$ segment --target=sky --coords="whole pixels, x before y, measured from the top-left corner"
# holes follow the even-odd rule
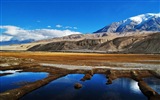
[[[1,39],[0,41],[8,41],[12,39],[22,40],[29,39],[39,40],[40,39],[44,39],[63,36],[73,34],[80,34],[91,33],[113,22],[115,22],[123,20],[127,18],[141,14],[150,13],[159,13],[160,11],[160,1],[158,0],[1,0],[1,9],[0,18],[1,28],[0,26],[1,31],[0,36],[1,34]]]

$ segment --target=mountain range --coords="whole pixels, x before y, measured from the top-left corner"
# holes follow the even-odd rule
[[[126,32],[134,32],[149,31],[160,31],[160,13],[156,14],[150,13],[146,13],[148,14],[142,14],[137,16],[131,17],[127,19],[117,22],[115,22],[111,24],[106,26],[95,32],[93,33],[100,33],[105,32],[114,33],[118,33],[122,34]]]
[[[28,49],[30,51],[56,51],[79,52],[96,52],[113,53],[160,53],[160,45],[159,47],[160,39],[160,33],[149,33],[147,34],[136,35],[120,36],[113,36],[111,37],[105,36],[101,38],[88,39],[84,39],[76,41],[68,41],[66,40],[62,41],[58,41],[43,43],[38,44]]]
[[[57,51],[78,52],[94,52],[115,53],[160,53],[160,45],[159,47],[160,39],[160,12],[159,14],[147,13],[148,14],[144,14],[136,16],[123,20],[119,22],[115,22],[109,25],[108,25],[92,34],[75,34],[67,36],[56,38],[44,40],[36,41],[31,43],[25,44],[17,45],[17,47],[14,44],[14,49],[10,47],[5,48],[5,47],[0,49],[5,50],[17,50],[18,47],[19,50],[38,51]]]

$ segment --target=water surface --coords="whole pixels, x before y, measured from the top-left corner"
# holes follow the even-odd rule
[[[40,88],[24,96],[21,100],[46,100],[44,99],[51,100],[147,100],[147,97],[144,96],[140,90],[137,82],[131,79],[125,78],[121,78],[114,80],[112,84],[108,85],[106,85],[107,80],[105,76],[106,75],[99,74],[95,74],[92,78],[91,80],[88,80],[84,82],[80,81],[79,80],[85,75],[81,74],[70,74],[66,76],[58,79],[51,82],[47,85]],[[80,89],[74,89],[74,84],[77,83],[77,82],[82,84],[84,86]]]
[[[3,92],[7,90],[18,88],[21,86],[23,86],[29,83],[34,82],[38,80],[40,80],[48,76],[48,73],[44,72],[16,72],[16,73],[4,76],[1,76],[0,79],[0,92]]]
[[[159,94],[160,94],[160,79],[153,77],[149,77],[151,78],[144,78],[143,80],[154,90]]]

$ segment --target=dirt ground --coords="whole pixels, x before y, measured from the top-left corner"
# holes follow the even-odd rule
[[[86,65],[91,66],[100,65],[108,65],[108,62],[114,63],[115,62],[121,62],[138,63],[155,64],[160,64],[160,55],[156,54],[105,54],[87,53],[72,53],[54,52],[0,52],[0,56],[9,57],[26,58],[34,59],[36,61],[34,62],[49,63],[60,64],[77,65]]]

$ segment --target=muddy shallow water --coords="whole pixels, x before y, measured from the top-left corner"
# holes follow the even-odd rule
[[[0,77],[0,92],[2,92],[13,89],[18,88],[22,86],[26,85],[32,82],[36,82],[35,81],[43,79],[47,77],[48,75],[48,73],[44,72],[17,72],[15,71],[14,73],[9,75],[3,76]],[[6,72],[5,70],[4,72]],[[11,72],[10,70],[9,72]]]
[[[91,80],[81,81],[79,80],[85,75],[83,74],[69,74],[65,76],[53,81],[46,85],[38,89],[33,91],[21,98],[21,100],[43,100],[47,98],[47,100],[90,100],[147,100],[147,97],[143,94],[139,88],[138,84],[139,83],[134,80],[127,78],[119,78],[114,80],[112,84],[110,84],[106,85],[107,80],[108,80],[104,74],[94,74]],[[160,79],[154,78],[145,78],[145,81],[158,92],[160,88],[156,88],[154,87],[158,87],[160,82]],[[74,88],[74,84],[76,83],[78,83],[82,84],[82,88],[78,89],[78,90]],[[151,81],[156,81],[153,86],[152,82],[148,81],[151,79],[153,80]]]

